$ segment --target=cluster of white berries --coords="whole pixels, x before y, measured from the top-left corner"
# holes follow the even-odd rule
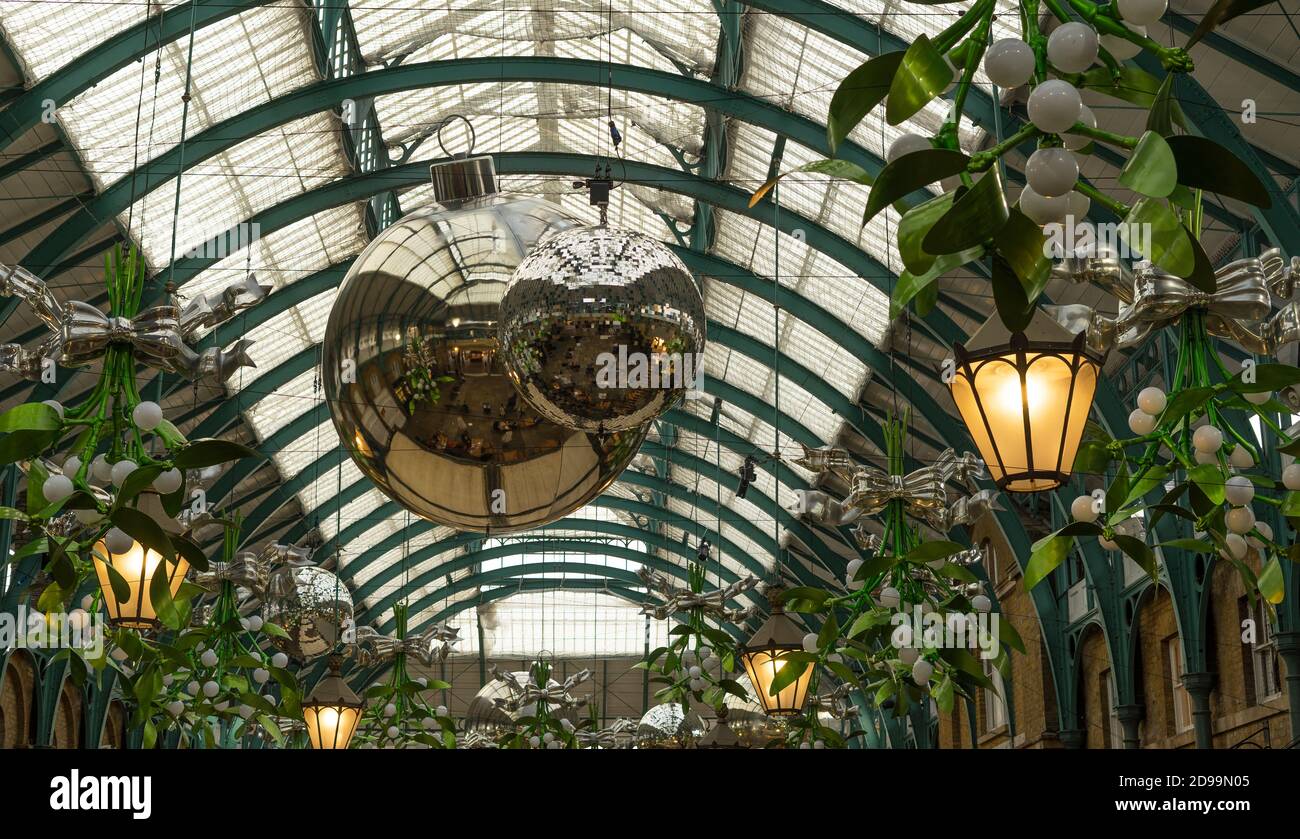
[[[1147,387],[1140,392],[1137,399],[1137,408],[1129,415],[1129,427],[1134,434],[1146,436],[1156,429],[1159,417],[1167,407],[1168,401],[1165,393],[1159,387]],[[1224,443],[1224,436],[1221,430],[1211,425],[1203,425],[1194,429],[1192,437],[1193,456],[1198,464],[1219,463],[1219,453]],[[1227,457],[1230,465],[1239,469],[1250,469],[1255,463],[1253,456],[1244,446],[1236,445]],[[1256,405],[1262,405],[1272,397],[1272,392],[1243,393],[1244,398]]]
[[[801,742],[799,746],[800,749],[822,749],[826,748],[825,740],[817,739],[810,744],[808,741]]]
[[[701,646],[697,649],[684,649],[681,658],[683,666],[686,668],[689,688],[692,692],[698,692],[708,687],[709,682],[705,677],[705,673],[712,672],[717,672],[721,662],[708,646]]]
[[[73,455],[65,460],[60,473],[51,474],[43,484],[42,492],[48,502],[56,503],[70,497],[75,491],[74,480],[84,466],[80,457]],[[121,487],[138,467],[134,461],[125,458],[110,464],[104,454],[98,454],[90,464],[88,476],[101,483]],[[162,408],[153,401],[145,401],[138,404],[133,411],[133,421],[144,432],[154,431],[163,421]],[[180,470],[174,468],[160,472],[152,482],[153,489],[161,494],[169,494],[180,488],[183,476]],[[118,530],[108,546],[115,554],[131,549],[132,540]],[[95,509],[75,510],[76,517],[85,524],[92,524],[102,520],[102,515]],[[55,400],[45,402],[63,416],[63,406]]]

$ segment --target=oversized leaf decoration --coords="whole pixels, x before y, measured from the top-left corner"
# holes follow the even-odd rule
[[[926,273],[933,264],[937,255],[926,252],[922,246],[922,240],[933,224],[951,209],[955,194],[947,193],[910,209],[903,215],[898,228],[897,241],[900,254],[907,271],[917,275]]]
[[[761,201],[781,179],[796,173],[816,173],[853,181],[870,186],[875,179],[865,170],[853,163],[836,159],[824,159],[811,162],[784,173],[766,182],[750,197],[749,206],[753,207]]]
[[[1015,274],[1022,286],[1027,303],[1033,304],[1044,290],[1052,268],[1052,261],[1047,257],[1046,239],[1040,226],[1028,218],[1018,208],[1011,208],[1007,221],[993,238],[998,252]]]
[[[992,260],[992,284],[996,308],[1002,322],[1011,332],[1022,332],[1032,319],[1035,308],[1026,296],[1024,288],[1014,271],[1004,258],[996,254]]]
[[[1118,79],[1113,78],[1110,69],[1103,66],[1094,68],[1084,73],[1080,87],[1096,91],[1150,109],[1155,102],[1161,88],[1161,81],[1154,76],[1139,68],[1125,65],[1121,69]],[[1183,115],[1175,107],[1171,112],[1171,118],[1179,125],[1185,127]]]
[[[1265,186],[1247,164],[1213,140],[1192,135],[1182,135],[1168,138],[1168,144],[1176,160],[1180,183],[1190,188],[1203,190],[1239,200],[1264,209],[1271,207],[1272,201]]]
[[[1164,198],[1172,193],[1178,182],[1178,169],[1173,152],[1163,136],[1152,129],[1142,135],[1120,174],[1119,184],[1143,195],[1155,198]]]
[[[1177,108],[1174,93],[1174,86],[1177,75],[1169,72],[1164,79],[1157,91],[1149,111],[1146,126],[1147,130],[1156,132],[1164,136],[1172,135],[1174,130],[1174,114]]]
[[[1285,584],[1279,558],[1274,555],[1264,566],[1261,570],[1258,579],[1259,591],[1269,603],[1276,605],[1282,603],[1285,598]]]
[[[927,252],[938,254],[950,254],[976,247],[995,236],[1010,217],[1010,211],[1003,188],[1000,171],[994,167],[955,200],[951,209],[932,227],[923,240],[922,245]]]
[[[1217,277],[1214,265],[1196,237],[1184,225],[1184,232],[1187,238],[1195,259],[1195,266],[1192,274],[1186,278],[1192,285],[1207,293],[1212,294],[1217,290]]]
[[[1142,254],[1153,263],[1174,275],[1185,278],[1193,275],[1196,265],[1195,255],[1185,229],[1178,218],[1165,202],[1151,198],[1143,198],[1134,204],[1119,226],[1120,237],[1131,250]]]
[[[846,77],[839,85],[829,107],[827,124],[828,138],[833,153],[853,130],[888,94],[894,77],[905,55],[901,50],[875,57],[861,65]]]
[[[894,76],[888,94],[886,117],[889,125],[898,125],[915,115],[929,102],[946,89],[953,79],[953,68],[926,35],[920,35],[908,48]]]
[[[1241,15],[1275,2],[1275,0],[1218,0],[1202,18],[1184,48],[1189,49],[1217,27]]]
[[[933,182],[956,175],[966,170],[970,158],[961,152],[944,149],[926,149],[905,155],[888,164],[876,178],[867,201],[862,222],[864,226],[878,213],[894,202]]]
[[[927,314],[937,300],[937,280],[944,274],[964,264],[981,258],[985,252],[981,246],[973,249],[955,254],[941,255],[935,259],[925,273],[914,275],[909,270],[902,273],[891,297],[890,312],[890,319],[896,318],[909,303],[915,300],[917,313],[921,315]]]

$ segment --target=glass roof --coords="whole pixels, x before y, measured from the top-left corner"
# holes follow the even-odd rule
[[[854,408],[872,379],[867,360],[787,307],[779,311],[733,276],[748,272],[828,311],[838,329],[882,347],[889,342],[888,291],[901,264],[891,242],[900,217],[891,207],[860,229],[868,189],[811,174],[786,180],[780,191],[781,209],[858,247],[876,266],[860,272],[794,236],[733,210],[715,210],[710,242],[689,240],[696,204],[662,184],[629,184],[614,193],[609,221],[722,260],[718,275],[699,277],[710,324],[755,340],[762,349],[757,359],[714,338],[706,354],[704,375],[768,407],[758,413],[723,400],[717,426],[747,443],[737,451],[686,428],[653,438],[671,447],[663,477],[702,501],[655,497],[631,480],[615,483],[609,495],[652,502],[697,527],[641,522],[624,513],[594,506],[572,516],[649,527],[666,538],[693,544],[704,529],[717,530],[729,547],[713,550],[728,573],[774,568],[772,514],[755,502],[757,494],[791,505],[795,491],[761,468],[748,500],[737,498],[735,476],[751,451],[798,455],[800,439],[832,444],[844,434],[847,420],[818,395],[816,377]],[[359,75],[414,62],[524,57],[612,62],[708,80],[715,76],[721,29],[714,2],[643,0],[634,5],[593,0],[453,0],[415,5],[407,0],[370,0],[347,13],[356,42],[317,34],[321,10],[287,3],[252,8],[195,31],[188,115],[181,116],[188,54],[186,37],[142,55],[58,107],[59,126],[95,191],[101,192],[198,132],[335,75]],[[469,82],[382,95],[372,101],[384,148],[392,160],[429,161],[444,156],[435,131],[452,114],[472,120],[478,153],[537,151],[625,158],[674,170],[697,166],[708,147],[707,104],[582,85],[507,80]],[[258,233],[254,243],[184,276],[182,297],[215,291],[251,272],[272,287],[273,316],[248,331],[254,363],[228,382],[223,397],[237,397],[247,431],[261,443],[317,408],[321,399],[312,363],[336,291],[330,288],[280,312],[275,295],[328,267],[342,265],[362,251],[378,226],[367,202],[354,200]],[[385,162],[359,162],[336,111],[297,117],[187,167],[179,188],[173,178],[140,195],[113,221],[141,247],[151,268],[161,271],[189,249],[287,201]],[[412,603],[447,586],[437,569],[465,553],[463,545],[429,556],[426,548],[453,535],[444,528],[414,526],[374,488],[339,506],[330,502],[365,479],[351,462],[326,470],[317,462],[339,444],[328,419],[281,447],[249,486],[267,486],[306,474],[290,502],[325,541],[348,531],[340,565],[355,589],[370,583],[363,622],[387,621],[392,614],[377,606],[404,592]],[[457,592],[414,615],[414,626],[452,605],[496,600],[462,613],[461,654],[477,648],[476,620],[491,654],[525,656],[545,647],[560,655],[641,653],[646,623],[630,603],[600,592],[572,590],[508,594],[486,584]],[[738,90],[821,124],[838,81],[868,56],[777,13],[746,10]],[[60,71],[86,49],[176,3],[111,0],[95,4],[0,1],[0,28],[30,86]],[[792,140],[781,143],[771,129],[728,119],[718,181],[746,190],[822,155]],[[969,4],[919,5],[884,0],[836,0],[835,5],[907,43],[950,23]],[[879,157],[903,131],[933,132],[944,119],[948,103],[937,99],[902,127],[887,126],[878,108],[852,134],[853,141]],[[601,554],[597,533],[572,531],[594,541],[582,557],[527,553],[486,561],[449,576],[459,581],[544,559],[626,571],[634,563]],[[502,178],[505,189],[546,196],[574,215],[594,222],[595,212],[566,176],[513,175]],[[706,426],[715,420],[711,397],[687,402],[680,409]],[[303,371],[270,388],[263,379],[289,360],[306,358]],[[397,199],[406,211],[430,201],[429,187],[403,187]],[[981,128],[963,120],[959,140],[969,151],[983,140]],[[625,541],[632,549],[681,565],[681,555]],[[772,371],[775,350],[807,370]],[[994,38],[1015,32],[1015,13],[996,20]],[[721,522],[704,502],[717,503],[740,518]],[[612,119],[624,141],[616,153],[607,124]],[[773,426],[778,388],[781,434]],[[400,547],[379,549],[404,532]],[[805,483],[815,476],[789,465]]]

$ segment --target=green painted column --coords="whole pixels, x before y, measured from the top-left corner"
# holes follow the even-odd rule
[[[1300,740],[1300,631],[1292,630],[1277,633],[1278,649],[1285,666],[1291,736],[1293,741]]]
[[[1193,707],[1192,712],[1197,748],[1204,749],[1213,749],[1212,737],[1213,731],[1209,697],[1214,684],[1214,674],[1206,672],[1184,673],[1183,682],[1191,697]]]
[[[1115,710],[1123,730],[1123,749],[1140,749],[1140,723],[1145,715],[1145,706],[1138,704],[1118,705]]]

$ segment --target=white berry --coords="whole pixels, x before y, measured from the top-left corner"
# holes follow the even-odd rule
[[[203,652],[200,658],[201,663],[206,667],[215,667],[218,662],[218,657],[215,651],[209,649]]]
[[[184,703],[180,700],[174,700],[166,704],[166,709],[171,716],[176,717],[183,713],[184,709]]]
[[[1225,481],[1225,497],[1229,504],[1240,507],[1247,505],[1253,500],[1255,493],[1254,485],[1248,478],[1241,476],[1234,476]]]
[[[1027,106],[1030,121],[1043,132],[1053,134],[1064,132],[1078,121],[1082,106],[1082,101],[1078,91],[1071,83],[1058,79],[1052,79],[1037,85],[1030,95]]]
[[[270,672],[264,668],[255,668],[252,673],[252,679],[258,684],[264,684],[270,679]]]
[[[879,595],[878,600],[881,606],[888,608],[894,608],[898,606],[901,601],[901,596],[897,589],[891,586],[887,586],[882,589]]]
[[[921,135],[910,133],[906,133],[899,136],[890,146],[886,153],[886,162],[891,163],[908,154],[933,148],[929,139]]]
[[[288,655],[282,652],[278,652],[272,656],[271,662],[273,666],[279,669],[285,668],[288,664]]]
[[[1115,59],[1122,61],[1136,57],[1143,50],[1140,46],[1120,36],[1108,35],[1103,35],[1100,39],[1101,46],[1111,53]],[[1128,30],[1140,36],[1147,36],[1147,30],[1145,26],[1130,22],[1120,21]]]
[[[919,686],[925,686],[929,682],[934,670],[933,664],[921,658],[912,665],[912,671],[913,681]]]
[[[219,691],[219,684],[215,681],[210,680],[205,682],[202,689],[204,695],[209,698],[215,697]]]
[[[971,605],[976,611],[986,613],[991,611],[992,605],[991,599],[985,595],[981,594],[971,598]]]
[[[1222,432],[1214,426],[1206,425],[1198,428],[1193,432],[1192,443],[1196,450],[1207,453],[1217,453],[1221,447],[1223,442]]]
[[[899,649],[899,658],[906,664],[912,664],[919,658],[919,650],[913,647],[906,646]]]
[[[133,409],[132,418],[135,425],[143,431],[147,432],[152,431],[160,425],[163,419],[163,413],[161,407],[154,401],[142,401]]]
[[[391,717],[396,715],[397,711],[396,705],[392,703],[388,703],[384,708],[384,715],[387,717]]]
[[[1165,409],[1167,405],[1167,397],[1164,391],[1157,387],[1146,387],[1137,396],[1137,406],[1143,411],[1154,416],[1159,416]]]
[[[42,404],[46,405],[56,412],[60,420],[64,420],[64,406],[59,401],[51,399],[52,400],[44,400]]]
[[[92,459],[91,472],[94,478],[101,482],[107,482],[111,480],[112,476],[112,465],[108,463],[105,455],[101,454]]]
[[[109,529],[105,535],[103,540],[106,547],[111,554],[119,555],[125,554],[131,550],[135,543],[135,539],[118,528],[114,527]]]
[[[1018,88],[1028,82],[1032,76],[1035,68],[1035,57],[1029,44],[1019,38],[1004,38],[996,41],[989,47],[985,57],[984,66],[986,74],[991,82],[999,87],[1006,89]]]
[[[248,619],[248,627],[249,631],[256,632],[260,631],[264,625],[264,619],[259,615],[253,614]]]
[[[68,478],[75,478],[79,472],[83,464],[79,457],[72,455],[65,460],[61,470],[62,474]]]
[[[153,488],[159,493],[165,495],[173,493],[180,488],[182,481],[182,473],[177,469],[173,468],[162,472],[155,477],[153,481]]]
[[[1255,528],[1256,518],[1251,507],[1237,507],[1228,511],[1225,516],[1225,525],[1229,531],[1238,534],[1245,534],[1250,532]]]
[[[120,487],[124,484],[129,477],[139,466],[129,459],[123,459],[113,464],[111,471],[111,479],[114,484]]]
[[[1237,445],[1233,450],[1229,457],[1229,461],[1232,466],[1239,469],[1248,469],[1254,466],[1255,463],[1254,458],[1248,449],[1243,445]]]
[[[1072,191],[1078,181],[1079,169],[1077,160],[1072,152],[1059,147],[1045,147],[1034,151],[1030,156],[1024,168],[1028,186],[1038,194],[1047,197],[1061,197]]]
[[[1019,208],[1026,216],[1039,225],[1043,225],[1062,222],[1069,213],[1070,203],[1067,196],[1049,197],[1041,195],[1026,185],[1021,192],[1019,202]]]
[[[820,647],[818,640],[818,635],[815,633],[807,633],[802,640],[802,644],[803,648],[806,652],[813,653],[818,651]]]
[[[1131,412],[1128,420],[1130,429],[1134,434],[1141,435],[1146,435],[1155,430],[1158,418],[1138,408]]]
[[[1244,538],[1240,535],[1236,533],[1230,533],[1225,536],[1224,544],[1226,548],[1223,552],[1227,557],[1240,560],[1246,556],[1247,550],[1247,544]]]
[[[1079,151],[1092,142],[1091,138],[1080,134],[1067,134],[1062,138],[1064,147],[1071,151]],[[1098,126],[1095,115],[1087,105],[1082,105],[1080,111],[1079,117],[1076,121],[1094,129]]]
[[[59,474],[55,474],[48,477],[42,486],[42,492],[49,503],[56,503],[64,500],[72,495],[75,490],[73,483],[69,478]]]
[[[1167,10],[1168,0],[1118,0],[1117,6],[1123,20],[1133,24],[1145,26],[1157,22]]]

